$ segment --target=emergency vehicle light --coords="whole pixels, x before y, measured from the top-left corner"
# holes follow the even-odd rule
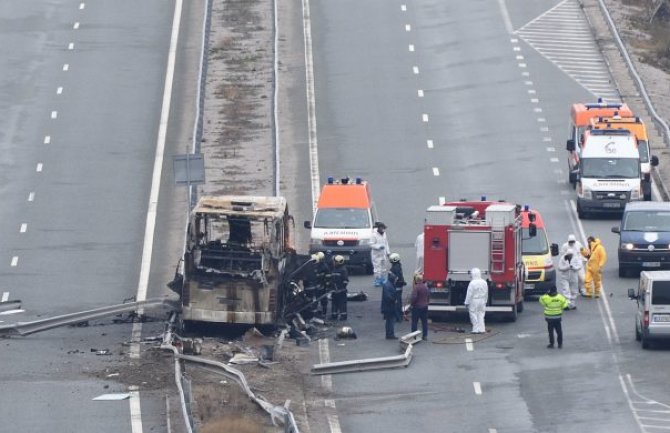
[[[327,183],[329,184],[333,184],[334,182],[334,178],[333,176],[329,176],[327,179]]]
[[[527,205],[524,205],[524,211],[527,212],[529,211],[529,205],[525,204]]]
[[[356,177],[355,181],[357,185],[363,184],[362,183],[362,178],[360,177]]]
[[[481,201],[486,201],[486,196],[481,196]]]

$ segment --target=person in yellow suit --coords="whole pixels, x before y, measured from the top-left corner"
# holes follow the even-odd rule
[[[604,247],[599,239],[589,235],[588,240],[589,249],[582,248],[582,253],[588,260],[586,266],[585,287],[583,296],[600,298],[602,287],[602,272],[607,260],[607,255]]]

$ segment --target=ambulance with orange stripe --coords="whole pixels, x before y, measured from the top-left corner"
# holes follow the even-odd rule
[[[376,217],[375,209],[369,185],[360,178],[352,179],[345,177],[338,181],[330,176],[322,189],[317,203],[313,221],[304,221],[304,227],[311,230],[309,250],[311,254],[318,252],[322,252],[328,255],[343,255],[348,266],[362,267],[367,274],[372,274],[371,249],[373,243],[373,234]]]
[[[630,108],[625,103],[606,103],[600,97],[596,103],[576,103],[571,106],[570,119],[570,126],[569,137],[567,141],[566,148],[569,152],[568,157],[569,181],[573,187],[576,187],[579,175],[580,161],[581,152],[584,146],[585,132],[591,127],[591,119],[618,115],[624,117],[630,117],[634,116]]]

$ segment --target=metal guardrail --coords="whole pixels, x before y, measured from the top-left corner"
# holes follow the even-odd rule
[[[409,344],[403,354],[394,356],[345,361],[317,364],[313,366],[311,372],[315,375],[332,374],[354,372],[367,371],[392,368],[407,367],[411,362],[413,356],[412,354],[413,344]]]
[[[143,301],[113,305],[85,311],[61,315],[29,322],[21,322],[5,325],[0,325],[0,335],[21,335],[23,336],[59,327],[78,323],[126,312],[134,311],[140,308],[163,305],[171,305],[173,301],[162,299],[151,299]]]
[[[4,312],[14,310],[19,310],[21,307],[21,301],[19,300],[16,300],[12,301],[8,301],[0,302],[0,312]]]
[[[603,0],[598,0],[602,11],[617,43],[617,45],[621,54],[624,58],[640,92],[650,113],[655,121],[663,130],[664,136],[665,136],[666,146],[670,146],[670,128],[663,118],[660,117],[656,111],[648,94],[643,82],[636,69],[620,36],[608,9]]]

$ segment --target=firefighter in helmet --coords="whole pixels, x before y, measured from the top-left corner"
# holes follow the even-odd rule
[[[336,255],[333,259],[332,281],[334,288],[331,297],[331,319],[346,321],[347,319],[347,286],[349,281],[348,276],[348,271],[345,265],[345,258],[341,255]]]
[[[391,263],[391,267],[390,272],[394,274],[397,278],[395,282],[396,294],[396,321],[401,322],[403,317],[403,313],[402,309],[403,307],[402,296],[403,287],[407,285],[405,280],[403,274],[402,266],[400,261],[401,257],[398,253],[393,253],[388,257]]]

